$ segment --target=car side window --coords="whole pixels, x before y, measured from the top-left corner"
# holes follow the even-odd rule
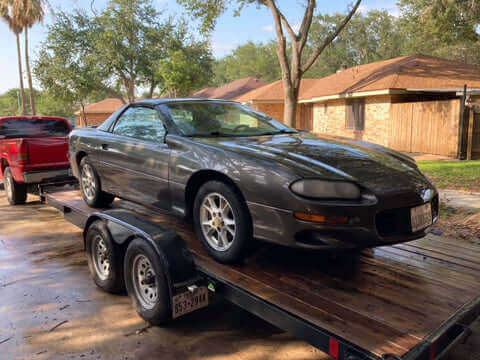
[[[124,112],[117,121],[112,132],[115,134],[134,138],[147,141],[158,142],[163,142],[166,131],[161,120],[158,115],[157,111],[153,109],[145,107],[131,107]]]

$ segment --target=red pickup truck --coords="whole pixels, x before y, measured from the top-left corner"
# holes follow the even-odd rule
[[[71,175],[67,156],[68,150],[68,135],[71,130],[71,126],[64,118],[32,116],[20,116],[16,117],[0,117],[0,160],[1,166],[0,179],[4,178],[4,186],[9,203],[13,205],[25,203],[29,187],[45,183],[52,183],[69,179]]]

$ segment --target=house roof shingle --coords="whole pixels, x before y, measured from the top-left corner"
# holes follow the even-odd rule
[[[299,96],[299,100],[308,100],[328,96],[383,90],[402,89],[433,90],[462,89],[464,84],[471,88],[480,88],[480,68],[455,61],[421,55],[412,55],[367,64],[353,67],[320,79],[303,79]],[[241,102],[256,101],[276,101],[283,100],[283,84],[278,81],[257,90],[251,91],[236,100]]]
[[[124,105],[120,99],[114,98],[107,98],[103,100],[96,103],[93,103],[85,106],[85,113],[87,114],[91,114],[95,113],[100,114],[109,114],[113,113],[123,106]]]
[[[263,86],[268,85],[263,81],[253,77],[247,77],[245,78],[239,79],[226,84],[217,88],[206,88],[198,91],[193,94],[192,97],[203,98],[212,98],[230,100],[234,100],[240,96],[246,93]]]

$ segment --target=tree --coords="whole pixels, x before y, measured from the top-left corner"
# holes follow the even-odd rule
[[[80,106],[83,122],[87,125],[83,109],[88,100],[99,100],[94,96],[100,92],[103,97],[116,91],[111,89],[105,84],[104,73],[96,67],[94,63],[89,60],[88,55],[90,36],[89,18],[80,11],[70,15],[59,11],[56,15],[56,22],[49,26],[47,37],[41,46],[38,59],[34,65],[34,73],[43,89],[46,89],[49,95],[53,96],[65,104],[74,104]]]
[[[41,46],[39,59],[36,64],[35,74],[45,89],[63,96],[74,99],[82,106],[89,98],[91,93],[96,90],[119,99],[124,103],[135,101],[139,88],[148,89],[147,96],[151,98],[156,89],[162,89],[165,77],[159,76],[158,67],[161,60],[168,60],[169,56],[179,57],[178,50],[188,56],[192,64],[203,66],[196,75],[198,79],[182,84],[181,92],[186,91],[186,86],[196,86],[203,83],[199,80],[211,75],[211,65],[207,64],[211,54],[206,42],[195,39],[190,35],[185,21],[175,21],[172,17],[161,21],[161,14],[154,9],[150,0],[110,0],[106,8],[98,14],[90,15],[81,10],[76,10],[71,13],[57,13],[53,24],[49,26],[47,39]],[[184,66],[183,71],[192,71]]]
[[[22,62],[20,46],[20,35],[23,30],[18,18],[13,15],[13,0],[0,0],[0,15],[8,25],[11,31],[15,34],[16,38],[17,53],[18,63],[20,91],[21,109],[21,114],[26,114],[25,103],[25,94],[23,80]]]
[[[64,101],[53,94],[43,91],[34,90],[35,94],[37,109],[39,114],[54,116],[69,117],[73,116],[75,104]],[[11,89],[0,95],[0,116],[10,116],[19,115],[21,110],[19,100],[19,88]]]
[[[247,43],[240,45],[232,51],[232,53],[217,61],[215,65],[215,77],[214,82],[216,86],[224,84],[240,78],[248,77],[252,76],[260,79],[266,82],[272,82],[281,79],[281,72],[276,53],[276,45],[274,41],[270,41],[265,43],[256,43],[252,41],[248,41]]]
[[[296,110],[301,80],[303,76],[312,66],[325,49],[338,35],[350,20],[360,5],[361,0],[357,0],[346,16],[331,30],[321,43],[316,44],[307,59],[303,57],[309,34],[314,13],[317,7],[316,0],[307,0],[305,12],[301,23],[298,32],[295,31],[278,6],[278,1],[272,0],[238,0],[234,1],[222,0],[176,0],[196,17],[202,19],[202,29],[206,31],[211,30],[215,25],[217,18],[224,13],[232,3],[238,3],[237,13],[240,13],[243,7],[250,4],[255,4],[259,6],[264,6],[269,9],[273,17],[277,39],[276,50],[282,74],[282,82],[284,90],[284,122],[288,125],[295,125]],[[289,42],[287,46],[286,32]]]
[[[480,5],[477,1],[465,0],[402,0],[398,3],[401,13],[399,24],[400,30],[406,37],[402,51],[404,54],[419,53],[459,60],[469,63],[480,64],[480,47],[477,29],[480,22]]]
[[[191,44],[181,49],[175,50],[169,50],[167,58],[160,60],[157,68],[156,77],[161,87],[161,93],[165,93],[171,97],[177,97],[188,96],[193,89],[201,88],[211,80],[213,59],[208,49],[208,44],[205,42],[201,43]]]
[[[401,55],[404,36],[399,30],[398,21],[385,10],[372,10],[365,14],[359,13],[355,14],[336,39],[332,42],[332,46],[328,46],[306,75],[310,77],[321,77],[329,75],[344,67],[351,67],[376,61],[390,59]],[[314,17],[306,50],[308,54],[311,48],[323,41],[329,29],[335,27],[343,17],[341,13],[331,15],[319,15]]]
[[[13,0],[14,15],[18,20],[24,30],[25,46],[25,61],[29,90],[29,94],[31,113],[35,116],[36,111],[31,71],[30,67],[28,35],[28,29],[33,27],[37,23],[43,21],[45,14],[44,9],[45,1],[41,0]]]

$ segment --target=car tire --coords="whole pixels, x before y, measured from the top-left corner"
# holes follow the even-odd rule
[[[96,285],[103,290],[110,293],[120,293],[124,292],[125,288],[123,276],[123,257],[118,247],[116,247],[108,230],[103,221],[97,220],[90,225],[87,231],[85,245],[89,269],[93,279]]]
[[[169,322],[172,318],[171,302],[169,293],[168,282],[166,277],[165,266],[161,261],[160,257],[153,248],[153,247],[141,239],[134,239],[129,245],[126,252],[124,263],[124,275],[127,291],[138,314],[146,321],[153,325],[161,325]]]
[[[110,206],[114,200],[114,195],[102,191],[101,186],[101,182],[97,172],[87,157],[83,157],[80,163],[80,179],[79,179],[81,191],[82,196],[84,200],[90,207],[99,208],[104,208]]]
[[[4,187],[7,197],[8,201],[10,205],[14,205],[25,204],[27,197],[27,188],[26,184],[22,183],[17,183],[14,178],[11,170],[8,166],[4,171]]]
[[[251,217],[246,203],[241,195],[235,187],[220,181],[209,181],[202,185],[195,197],[193,215],[195,232],[210,255],[219,262],[224,263],[235,263],[241,261],[245,256],[250,245],[253,244],[253,233]],[[205,225],[206,221],[211,224]],[[222,206],[224,210],[219,210]],[[215,202],[214,206],[211,201]]]

